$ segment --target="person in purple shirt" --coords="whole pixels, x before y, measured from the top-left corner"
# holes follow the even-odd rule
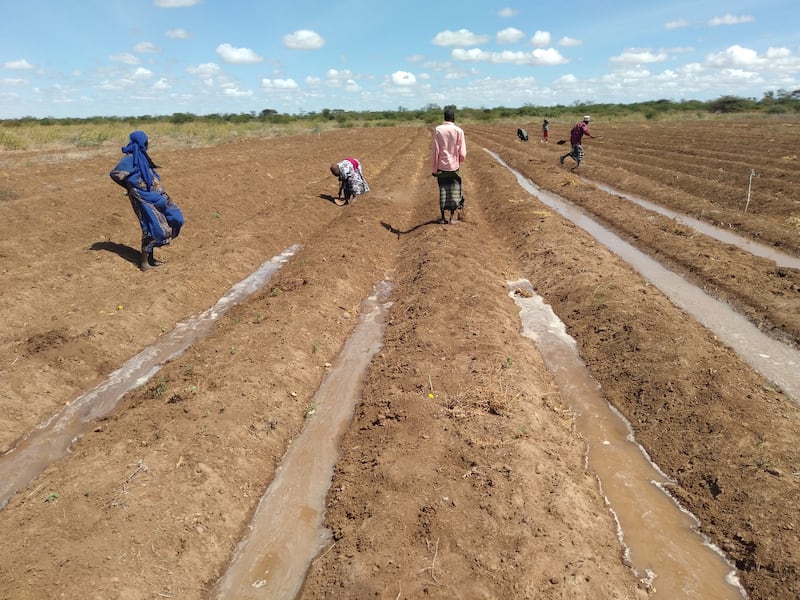
[[[590,118],[588,115],[583,117],[583,120],[575,124],[571,130],[570,135],[571,151],[565,154],[560,157],[560,164],[564,165],[564,161],[567,157],[571,157],[576,163],[576,167],[579,167],[584,155],[584,150],[581,142],[584,135],[590,138],[597,137],[590,134],[589,127]]]

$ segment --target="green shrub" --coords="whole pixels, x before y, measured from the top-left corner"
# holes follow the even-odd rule
[[[19,137],[8,132],[0,131],[0,148],[7,150],[22,150],[27,149],[28,145],[26,141]]]

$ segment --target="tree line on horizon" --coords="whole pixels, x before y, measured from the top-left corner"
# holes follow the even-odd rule
[[[591,113],[594,118],[616,119],[634,116],[655,119],[666,116],[694,113],[698,115],[748,113],[783,114],[800,113],[800,89],[790,91],[782,90],[766,92],[760,100],[727,95],[710,101],[688,100],[675,101],[664,99],[626,104],[578,102],[568,105],[541,106],[529,104],[516,108],[505,107],[485,108],[457,107],[457,120],[467,123],[493,122],[515,119],[568,116],[578,113]],[[100,116],[82,118],[26,117],[0,120],[1,125],[10,127],[34,123],[41,125],[123,122],[168,122],[175,124],[209,121],[234,123],[261,122],[279,125],[301,122],[314,123],[335,122],[341,126],[370,125],[385,126],[418,122],[433,124],[442,120],[443,106],[429,104],[419,109],[410,109],[400,106],[396,110],[358,111],[325,108],[318,112],[305,112],[298,114],[286,114],[269,108],[245,113],[216,113],[201,115],[185,112],[174,113],[170,115]]]

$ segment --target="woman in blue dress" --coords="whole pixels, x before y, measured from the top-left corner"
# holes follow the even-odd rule
[[[129,135],[129,144],[121,148],[124,156],[110,173],[111,179],[126,189],[132,208],[138,219],[142,229],[140,269],[144,271],[164,264],[153,256],[154,248],[169,244],[171,240],[178,236],[184,223],[184,217],[179,207],[171,200],[164,187],[157,172],[157,167],[147,153],[148,145],[148,137],[144,132],[136,130]]]

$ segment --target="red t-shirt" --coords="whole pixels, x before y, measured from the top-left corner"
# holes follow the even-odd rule
[[[570,136],[570,143],[573,145],[580,144],[582,139],[583,135],[587,135],[588,137],[592,137],[589,130],[588,124],[582,121],[575,124],[571,131]]]

